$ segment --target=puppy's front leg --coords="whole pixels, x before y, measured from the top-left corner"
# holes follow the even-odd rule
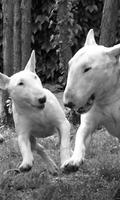
[[[60,125],[59,131],[61,140],[60,143],[60,152],[61,164],[61,168],[64,168],[64,166],[66,162],[70,157],[70,125],[67,119],[61,124]]]
[[[29,136],[24,134],[24,135],[22,134],[18,136],[18,142],[22,156],[23,160],[20,166],[19,167],[21,171],[28,171],[32,168],[33,162],[33,155],[31,149],[31,144],[29,138]]]
[[[58,170],[58,168],[55,163],[47,153],[42,145],[36,142],[36,140],[34,136],[31,136],[30,138],[32,150],[35,150],[42,158],[47,165],[48,167],[49,172],[54,175],[56,175]]]

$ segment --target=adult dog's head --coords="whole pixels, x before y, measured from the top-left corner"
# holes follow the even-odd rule
[[[4,90],[8,90],[8,91],[10,94],[10,96],[15,104],[21,108],[26,109],[43,109],[45,105],[46,99],[44,89],[42,86],[42,84],[39,78],[35,72],[36,63],[35,60],[35,54],[34,50],[31,54],[31,56],[24,70],[17,73],[9,77],[1,73],[0,74],[0,88]]]
[[[119,56],[120,52],[120,44],[109,48],[99,45],[96,44],[94,37],[94,33],[92,29],[88,32],[84,47],[79,50],[72,58],[69,62],[68,76],[67,80],[67,84],[64,92],[63,99],[64,105],[73,108],[73,107],[77,108],[79,113],[83,113],[88,111],[91,108],[95,101],[100,101],[104,100],[105,96],[110,94],[114,92],[119,80],[120,72]]]

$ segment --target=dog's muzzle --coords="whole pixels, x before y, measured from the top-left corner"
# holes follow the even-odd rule
[[[38,101],[40,104],[44,104],[46,101],[46,96],[43,97],[38,99]]]
[[[36,105],[32,105],[32,106],[41,110],[44,109],[45,105],[47,99],[45,95],[44,97],[38,99],[38,103]]]
[[[65,103],[64,106],[69,108],[72,109],[75,105],[71,102],[67,102],[69,103]]]
[[[45,106],[46,100],[46,96],[43,97],[38,99],[39,105],[37,106],[39,109],[43,109]]]
[[[88,112],[91,108],[94,102],[95,98],[95,94],[92,94],[85,105],[84,106],[79,108],[77,111],[80,115],[81,114]]]
[[[46,104],[41,104],[37,106],[35,107],[41,110],[44,109],[45,105]]]

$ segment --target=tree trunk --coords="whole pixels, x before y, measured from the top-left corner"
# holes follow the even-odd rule
[[[68,68],[68,62],[72,56],[72,54],[69,41],[69,33],[68,29],[69,31],[68,18],[68,0],[62,0],[58,2],[59,4],[58,9],[58,13],[57,18],[59,30],[59,45],[60,49],[59,56],[61,69],[62,67],[64,70],[63,78],[62,82],[65,83],[66,83],[67,74]]]
[[[101,30],[100,41],[99,43],[105,46],[110,47],[108,46],[113,46],[114,43],[115,45],[116,32],[116,28],[118,16],[118,10],[119,4],[118,6],[119,0],[105,0],[104,4],[102,20],[101,25]]]
[[[8,75],[9,75],[9,76],[13,74],[13,0],[3,0],[2,4],[3,14],[4,14],[3,17],[3,67],[4,65],[3,69],[3,72]]]
[[[22,40],[22,45],[21,49],[22,55],[22,69],[24,68],[30,56],[31,48],[31,0],[22,0],[21,6],[22,22],[22,27],[21,32],[22,30],[21,34]]]
[[[13,73],[13,6],[13,0],[3,0],[2,3],[2,10],[4,15],[3,16],[3,73],[4,73],[9,76],[11,76]],[[5,106],[5,101],[6,101],[8,97],[8,94],[5,90],[4,92],[0,92],[1,109],[0,112],[1,121],[3,121],[5,123],[10,124],[11,122],[11,118],[8,113],[4,112],[6,111]]]
[[[14,73],[15,73],[21,70],[21,13],[20,8],[21,4],[21,0],[14,0],[14,29],[13,33],[14,31],[13,35],[14,33],[13,38],[14,36],[13,44],[14,56],[13,65]]]
[[[31,50],[31,0],[4,0],[2,1],[3,19],[3,72],[9,76],[21,70],[21,65],[23,69],[29,58]],[[8,96],[7,92],[3,92],[3,94],[2,95],[0,91],[0,104],[1,102],[0,112],[2,120],[3,121],[10,125],[11,125],[12,119],[8,112],[8,108],[4,106],[5,102],[8,97]]]

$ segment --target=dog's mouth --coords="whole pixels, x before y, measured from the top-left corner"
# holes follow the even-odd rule
[[[43,110],[45,106],[44,102],[43,104],[35,105],[33,105],[31,106],[37,109]]]
[[[77,111],[78,113],[82,114],[88,112],[91,108],[94,102],[95,98],[95,94],[92,94],[85,105],[84,106],[79,108]]]

